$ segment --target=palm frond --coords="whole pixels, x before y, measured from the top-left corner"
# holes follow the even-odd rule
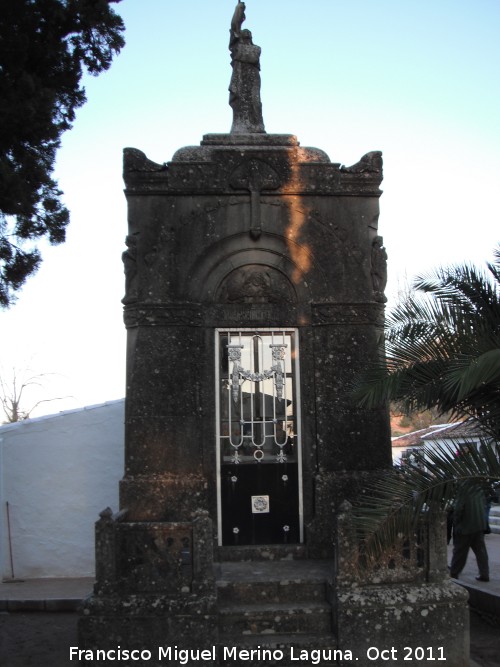
[[[464,357],[457,359],[455,364],[451,368],[449,372],[443,380],[444,387],[451,392],[456,393],[456,400],[460,402],[468,396],[482,389],[487,384],[500,383],[500,348],[496,348],[485,352],[476,358]]]
[[[442,511],[450,506],[455,496],[458,484],[462,482],[487,490],[491,489],[492,483],[500,481],[500,467],[495,444],[490,440],[484,439],[479,449],[471,444],[468,455],[457,455],[458,450],[464,445],[463,441],[444,445],[439,449],[424,447],[419,461],[401,468],[386,471],[366,487],[354,509],[354,524],[362,553],[368,562],[376,562],[383,553],[391,549],[402,536],[412,534],[420,523],[427,520],[437,511]]]
[[[496,282],[500,285],[500,243],[494,250],[494,261],[487,264],[489,270]]]
[[[389,401],[397,401],[407,412],[436,408],[441,412],[451,412],[458,417],[473,416],[484,422],[490,432],[500,437],[500,245],[495,252],[495,261],[488,265],[489,273],[464,264],[446,269],[439,269],[428,275],[418,277],[415,281],[415,291],[407,295],[388,316],[385,334],[385,356],[375,361],[357,381],[352,390],[353,399],[361,406],[373,408]]]

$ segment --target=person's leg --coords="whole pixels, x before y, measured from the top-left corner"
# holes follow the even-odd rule
[[[453,539],[453,552],[450,570],[451,577],[458,578],[466,563],[470,544],[468,535],[461,535],[454,532]]]
[[[489,562],[487,550],[484,538],[484,533],[481,531],[470,536],[471,540],[470,545],[475,555],[477,562],[479,573],[479,578],[485,581],[489,580]]]

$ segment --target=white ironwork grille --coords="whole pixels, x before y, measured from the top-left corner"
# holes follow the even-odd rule
[[[220,418],[219,429],[222,462],[235,464],[262,463],[285,463],[296,459],[296,418],[294,408],[294,388],[293,359],[296,352],[293,331],[241,331],[219,331],[220,376],[219,383]]]
[[[300,448],[300,412],[298,348],[298,335],[295,329],[269,329],[256,330],[242,329],[216,330],[217,478],[219,544],[225,546],[252,544],[278,544],[299,543],[303,541],[302,490],[302,470]]]

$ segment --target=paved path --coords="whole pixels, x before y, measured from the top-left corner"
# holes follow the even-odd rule
[[[29,612],[38,611],[48,611],[52,612],[65,611],[75,611],[82,599],[86,597],[92,592],[94,578],[47,578],[45,579],[36,579],[5,581],[0,584],[0,611],[25,611]]]

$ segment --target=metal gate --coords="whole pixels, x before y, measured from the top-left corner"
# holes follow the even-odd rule
[[[235,545],[299,543],[303,541],[302,510],[302,482],[300,424],[298,389],[299,353],[297,332],[293,329],[225,330],[217,329],[216,334],[218,509],[219,545]]]

